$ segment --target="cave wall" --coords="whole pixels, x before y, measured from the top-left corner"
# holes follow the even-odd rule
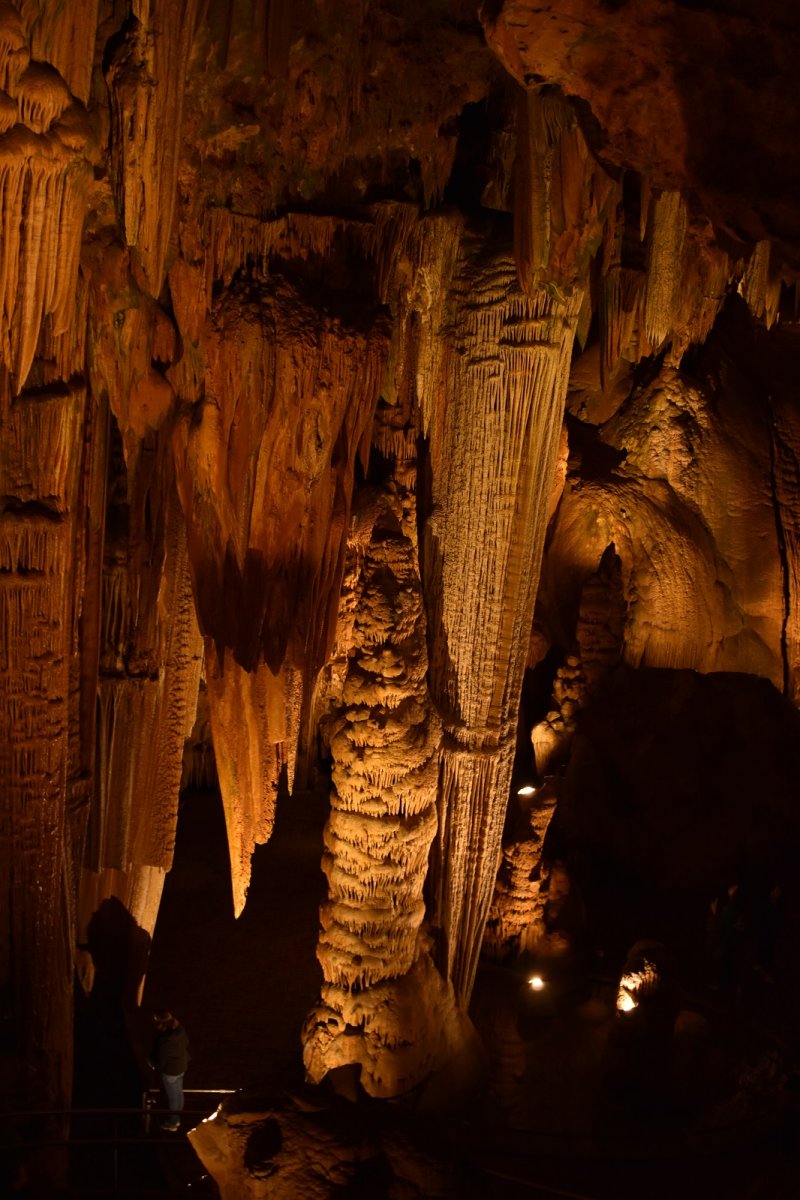
[[[92,987],[86,929],[100,902],[115,896],[150,935],[173,854],[183,745],[194,724],[202,672],[226,821],[235,912],[245,906],[252,849],[266,839],[298,769],[308,772],[320,722],[346,722],[329,740],[335,764],[358,757],[367,791],[335,778],[320,955],[354,1062],[375,1062],[362,1015],[348,998],[359,974],[334,963],[343,939],[353,961],[371,946],[389,992],[416,971],[462,1012],[469,998],[499,863],[523,673],[547,644],[568,651],[585,586],[612,542],[620,558],[626,610],[623,655],[630,664],[755,672],[796,698],[798,655],[796,350],[789,299],[800,218],[789,198],[798,169],[791,71],[799,29],[776,1],[755,17],[742,5],[623,4],[431,3],[300,0],[104,0],[78,5],[22,0],[0,5],[0,557],[2,773],[0,976],[39,1095],[69,1093],[72,968]],[[361,872],[385,872],[384,850],[410,765],[384,735],[401,705],[420,708],[402,735],[426,742],[423,836],[401,885],[388,882],[379,908],[413,914],[400,942],[337,890],[343,829],[362,805],[377,828]],[[349,691],[368,664],[376,683],[383,740],[359,741]],[[376,457],[395,532],[372,546],[361,509]],[[400,646],[413,677],[413,699],[382,694]],[[396,603],[377,664],[368,609]],[[745,46],[756,47],[760,69],[739,70]],[[399,596],[413,597],[414,630],[407,629]],[[389,1089],[410,1073],[373,1071]],[[723,104],[719,76],[734,80]]]

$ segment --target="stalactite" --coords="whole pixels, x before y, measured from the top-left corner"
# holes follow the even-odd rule
[[[571,105],[561,97],[522,90],[519,97],[514,216],[515,256],[522,290],[532,294],[541,283],[552,282],[561,289],[576,286],[587,288],[590,263],[600,244],[603,228],[615,196],[615,184],[588,150]]]
[[[37,134],[46,134],[55,120],[61,117],[72,101],[69,89],[57,70],[44,63],[32,62],[17,81],[14,90],[22,123]]]
[[[81,238],[87,202],[89,167],[86,158],[90,130],[83,107],[76,102],[56,66],[30,60],[29,25],[37,20],[38,5],[32,3],[23,7],[22,17],[10,3],[0,8],[0,129],[0,207],[2,226],[0,241],[0,354],[15,378],[16,391],[20,391],[28,376],[43,325],[49,317],[55,335],[63,334],[72,324]]]
[[[21,15],[15,5],[5,0],[0,9],[0,86],[6,93],[13,94],[17,81],[30,63],[30,52],[29,41]]]
[[[685,202],[679,192],[665,192],[653,202],[645,308],[645,331],[650,344],[656,348],[660,347],[673,327],[678,285],[680,281],[680,267],[687,220]]]
[[[375,261],[376,293],[383,302],[387,300],[393,271],[416,227],[421,223],[416,205],[386,201],[371,206],[369,219],[293,212],[268,220],[236,213],[224,207],[212,207],[204,213],[202,240],[205,251],[207,305],[210,309],[213,285],[221,283],[228,288],[240,271],[254,272],[264,278],[268,277],[271,262],[293,260],[304,262],[328,257],[337,241],[345,241],[351,253]]]
[[[175,486],[169,419],[173,392],[153,363],[166,364],[175,356],[174,327],[158,305],[140,292],[134,281],[128,251],[99,241],[87,257],[88,366],[91,386],[109,423],[106,508],[108,515],[97,619],[99,626],[99,663],[97,755],[85,867],[79,890],[78,921],[85,928],[91,917],[95,900],[114,896],[124,904],[142,887],[151,895],[149,880],[161,880],[172,864],[184,743],[194,723],[203,650],[191,589],[185,526]],[[141,914],[145,934],[152,934],[161,883]]]
[[[128,872],[142,865],[168,870],[172,863],[184,742],[194,722],[201,662],[201,643],[194,613],[186,558],[185,537],[173,499],[166,541],[166,553],[160,585],[145,601],[172,615],[168,628],[156,631],[164,641],[163,657],[154,646],[150,651],[157,664],[157,674],[143,677],[128,672],[128,663],[138,655],[131,641],[136,622],[123,573],[115,572],[116,605],[104,624],[103,665],[106,673],[100,682],[97,781],[97,795],[90,828],[89,867],[95,872],[112,869]],[[104,614],[112,610],[113,591],[105,590]]]
[[[0,138],[0,205],[5,233],[0,252],[0,349],[20,388],[28,375],[44,318],[52,313],[55,331],[60,333],[70,324],[86,198],[87,177],[85,167],[54,135],[40,137],[17,126]],[[22,237],[13,236],[18,229]]]
[[[299,724],[302,695],[302,673],[286,668],[274,674],[264,662],[247,671],[238,664],[230,651],[224,651],[222,660],[212,639],[207,639],[206,673],[212,734],[227,831],[230,860],[234,916],[238,917],[244,909],[249,884],[251,856],[256,846],[269,840],[274,822],[278,794],[281,788],[290,789]]]
[[[371,223],[333,216],[298,213],[291,213],[268,221],[232,212],[226,208],[210,208],[205,215],[203,241],[207,249],[207,286],[210,298],[212,283],[220,281],[227,287],[241,269],[249,267],[262,275],[268,274],[270,259],[277,258],[307,260],[312,257],[326,258],[335,239],[346,233],[354,234],[366,247],[372,230]]]
[[[643,331],[644,301],[647,278],[641,269],[622,266],[622,248],[625,226],[622,189],[617,187],[612,214],[604,232],[601,275],[598,285],[598,321],[602,348],[601,365],[601,377],[604,382],[613,380],[622,359],[637,361],[639,356],[639,330]]]
[[[625,214],[622,187],[617,187],[614,217],[608,204],[609,217],[603,233],[602,269],[598,284],[598,314],[601,339],[603,379],[610,385],[624,360],[634,363],[663,349],[667,363],[677,366],[690,345],[702,344],[710,332],[739,267],[717,244],[711,224],[699,219],[689,222],[685,200],[678,192],[665,192],[654,198],[646,179],[640,181],[640,210]],[[633,262],[623,247],[633,240],[641,243]],[[629,227],[636,218],[634,231]]]
[[[114,136],[112,141],[117,205],[128,245],[135,248],[150,294],[157,298],[163,285],[175,207],[181,128],[186,76],[197,11],[197,0],[132,0],[133,17],[106,72],[112,108]]]
[[[749,260],[740,283],[740,289],[754,317],[763,321],[768,329],[772,327],[776,321],[781,289],[781,279],[771,275],[770,269],[771,255],[771,245],[769,241],[761,241],[756,246]]]
[[[98,395],[106,395],[122,435],[122,447],[132,479],[135,475],[135,460],[144,444],[167,420],[173,405],[174,394],[162,368],[175,357],[175,331],[171,320],[157,303],[141,292],[135,281],[130,252],[116,243],[110,246],[98,241],[87,254],[88,298],[88,363],[93,390]]]

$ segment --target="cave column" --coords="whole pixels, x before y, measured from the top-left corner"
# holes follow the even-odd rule
[[[430,445],[431,511],[423,535],[423,576],[428,613],[431,693],[445,720],[438,792],[438,831],[431,867],[432,920],[441,932],[439,963],[464,1004],[472,989],[485,921],[497,875],[514,752],[518,706],[547,520],[547,506],[556,463],[573,340],[582,297],[579,287],[564,293],[547,285],[522,292],[511,254],[490,254],[478,243],[465,237],[452,286],[452,310],[442,334],[450,345],[436,373],[420,374],[421,404]]]
[[[27,1066],[19,1084],[30,1089],[29,1101],[44,1103],[67,1100],[70,1084],[73,849],[66,802],[70,753],[70,671],[75,646],[83,564],[75,554],[81,524],[79,506],[86,405],[85,386],[45,388],[10,399],[7,375],[3,371],[6,395],[0,410],[2,454],[0,536],[0,772],[6,792],[0,831],[0,875],[4,891],[0,932],[0,984],[6,985]]]

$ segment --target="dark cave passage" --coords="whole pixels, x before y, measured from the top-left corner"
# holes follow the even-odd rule
[[[222,807],[218,792],[187,792],[182,796],[174,867],[167,877],[155,932],[141,1010],[145,1019],[153,1007],[164,1004],[179,1015],[190,1036],[192,1058],[185,1082],[187,1088],[264,1088],[294,1084],[302,1078],[300,1027],[318,992],[320,976],[315,954],[323,879],[320,869],[322,828],[327,814],[326,794],[297,793],[280,804],[272,838],[254,854],[252,880],[245,910],[237,921],[232,914],[230,871]]]

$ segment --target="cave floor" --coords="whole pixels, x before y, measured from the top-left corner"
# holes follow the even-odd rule
[[[491,1086],[480,1108],[448,1125],[449,1150],[465,1200],[560,1195],[605,1199],[630,1189],[652,1200],[664,1197],[775,1200],[799,1194],[797,1113],[767,1078],[776,1037],[786,1058],[798,1053],[794,1016],[800,986],[793,954],[784,953],[791,975],[770,987],[754,977],[744,995],[731,1004],[706,993],[686,1003],[699,1022],[688,1021],[681,1061],[673,1066],[668,1096],[608,1089],[607,1064],[615,1029],[614,984],[598,978],[576,995],[566,985],[559,996],[532,1002],[520,972],[485,967],[480,970],[471,1013],[489,1053]],[[233,919],[222,809],[218,794],[197,792],[182,798],[175,865],[167,880],[153,943],[142,1008],[139,1053],[146,1051],[151,1007],[165,1004],[177,1013],[190,1033],[192,1058],[186,1088],[291,1091],[302,1087],[300,1027],[316,997],[321,978],[315,955],[319,905],[325,885],[319,866],[327,801],[325,794],[298,794],[281,806],[272,840],[255,852],[249,901],[239,921]],[[764,1102],[720,1095],[718,1085],[725,1056],[751,1061],[750,1091],[764,1084]],[[187,1096],[186,1129],[215,1105],[214,1096]],[[714,1027],[710,1039],[702,1021]]]
[[[651,1200],[700,1197],[724,1200],[779,1200],[800,1195],[800,1097],[798,1091],[800,980],[800,919],[796,895],[787,898],[772,978],[766,979],[744,954],[734,988],[723,990],[708,978],[702,905],[689,896],[682,914],[673,895],[669,918],[657,932],[665,937],[671,919],[673,962],[666,1011],[646,1034],[615,1011],[618,973],[607,967],[625,954],[609,954],[603,974],[594,970],[535,966],[546,981],[543,992],[533,993],[526,982],[534,970],[482,964],[470,1012],[490,1056],[489,1095],[482,1126],[471,1126],[467,1141],[475,1161],[483,1166],[486,1183],[476,1196],[529,1196],[533,1180],[569,1194],[605,1200],[630,1189]]]

